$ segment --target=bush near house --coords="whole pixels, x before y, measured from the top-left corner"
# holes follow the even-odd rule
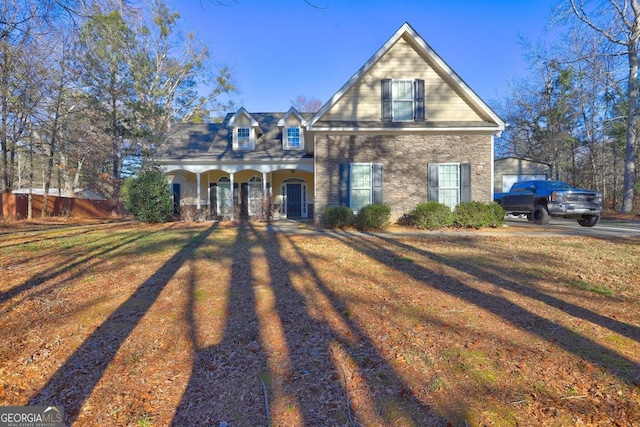
[[[496,227],[502,224],[505,212],[500,205],[494,202],[489,203],[485,203],[474,201],[460,203],[453,212],[447,205],[433,201],[418,204],[413,210],[406,214],[398,220],[398,225],[423,229],[435,229],[454,226],[464,228]]]
[[[323,223],[325,227],[330,228],[343,228],[348,227],[352,225],[354,221],[354,215],[351,209],[345,206],[339,207],[328,207],[324,209],[323,216]]]
[[[374,230],[382,230],[388,225],[391,213],[391,209],[390,206],[382,204],[371,204],[363,207],[359,210],[354,220],[354,224],[356,228],[363,231]]]
[[[127,210],[133,215],[136,220],[146,223],[158,223],[165,222],[169,216],[173,211],[173,203],[170,197],[170,188],[168,182],[164,173],[157,169],[142,170],[136,177],[124,181],[123,194]]]
[[[465,228],[496,227],[503,224],[503,219],[506,213],[500,205],[494,202],[489,203],[485,203],[474,201],[460,203],[455,209],[454,214],[454,225]]]
[[[446,227],[453,225],[454,219],[451,209],[447,206],[434,201],[430,201],[419,204],[399,221],[400,225],[416,227],[422,229],[434,229]]]

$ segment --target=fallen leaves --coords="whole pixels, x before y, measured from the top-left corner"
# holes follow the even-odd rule
[[[74,229],[21,228],[0,244],[0,342],[0,405],[25,405],[51,381],[58,381],[44,400],[63,403],[76,425],[290,425],[509,425],[631,425],[640,418],[640,323],[640,279],[630,272],[639,268],[640,245],[591,239],[513,236],[424,237],[286,236],[248,225],[211,230],[209,225],[115,226],[111,224]],[[613,295],[602,295],[569,285],[575,279],[612,290]],[[67,374],[59,380],[54,374],[61,368]]]

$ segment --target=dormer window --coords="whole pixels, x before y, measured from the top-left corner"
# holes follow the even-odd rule
[[[382,120],[387,121],[400,122],[421,121],[425,121],[425,109],[424,80],[397,79],[397,80],[386,79],[382,81]]]
[[[241,150],[250,150],[254,148],[251,139],[251,129],[248,127],[241,127],[237,129],[237,148]]]
[[[232,144],[233,150],[240,150],[244,151],[249,150],[255,150],[257,138],[263,133],[257,120],[254,119],[244,108],[240,108],[237,113],[232,116],[228,121],[228,125],[232,132]]]
[[[282,135],[282,144],[284,150],[303,150],[305,147],[304,134],[303,130],[307,123],[306,119],[292,106],[289,111],[283,115],[283,117],[278,121],[278,125],[281,129]]]
[[[301,148],[301,132],[299,127],[287,127],[286,130],[286,138],[285,149],[297,149]]]

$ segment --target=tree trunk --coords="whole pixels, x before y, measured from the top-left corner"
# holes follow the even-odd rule
[[[623,213],[629,213],[633,212],[635,177],[635,157],[637,132],[636,130],[637,118],[638,78],[638,59],[637,38],[632,37],[628,46],[629,69],[628,88],[628,114],[626,134],[625,165],[624,170],[623,199],[620,211]]]

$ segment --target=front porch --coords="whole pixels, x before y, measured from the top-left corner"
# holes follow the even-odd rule
[[[175,213],[180,213],[188,209],[201,213],[212,219],[276,219],[289,218],[298,219],[313,218],[313,199],[314,177],[312,171],[301,169],[280,169],[271,171],[248,168],[231,171],[227,170],[213,169],[199,172],[182,168],[167,171],[171,187]]]

